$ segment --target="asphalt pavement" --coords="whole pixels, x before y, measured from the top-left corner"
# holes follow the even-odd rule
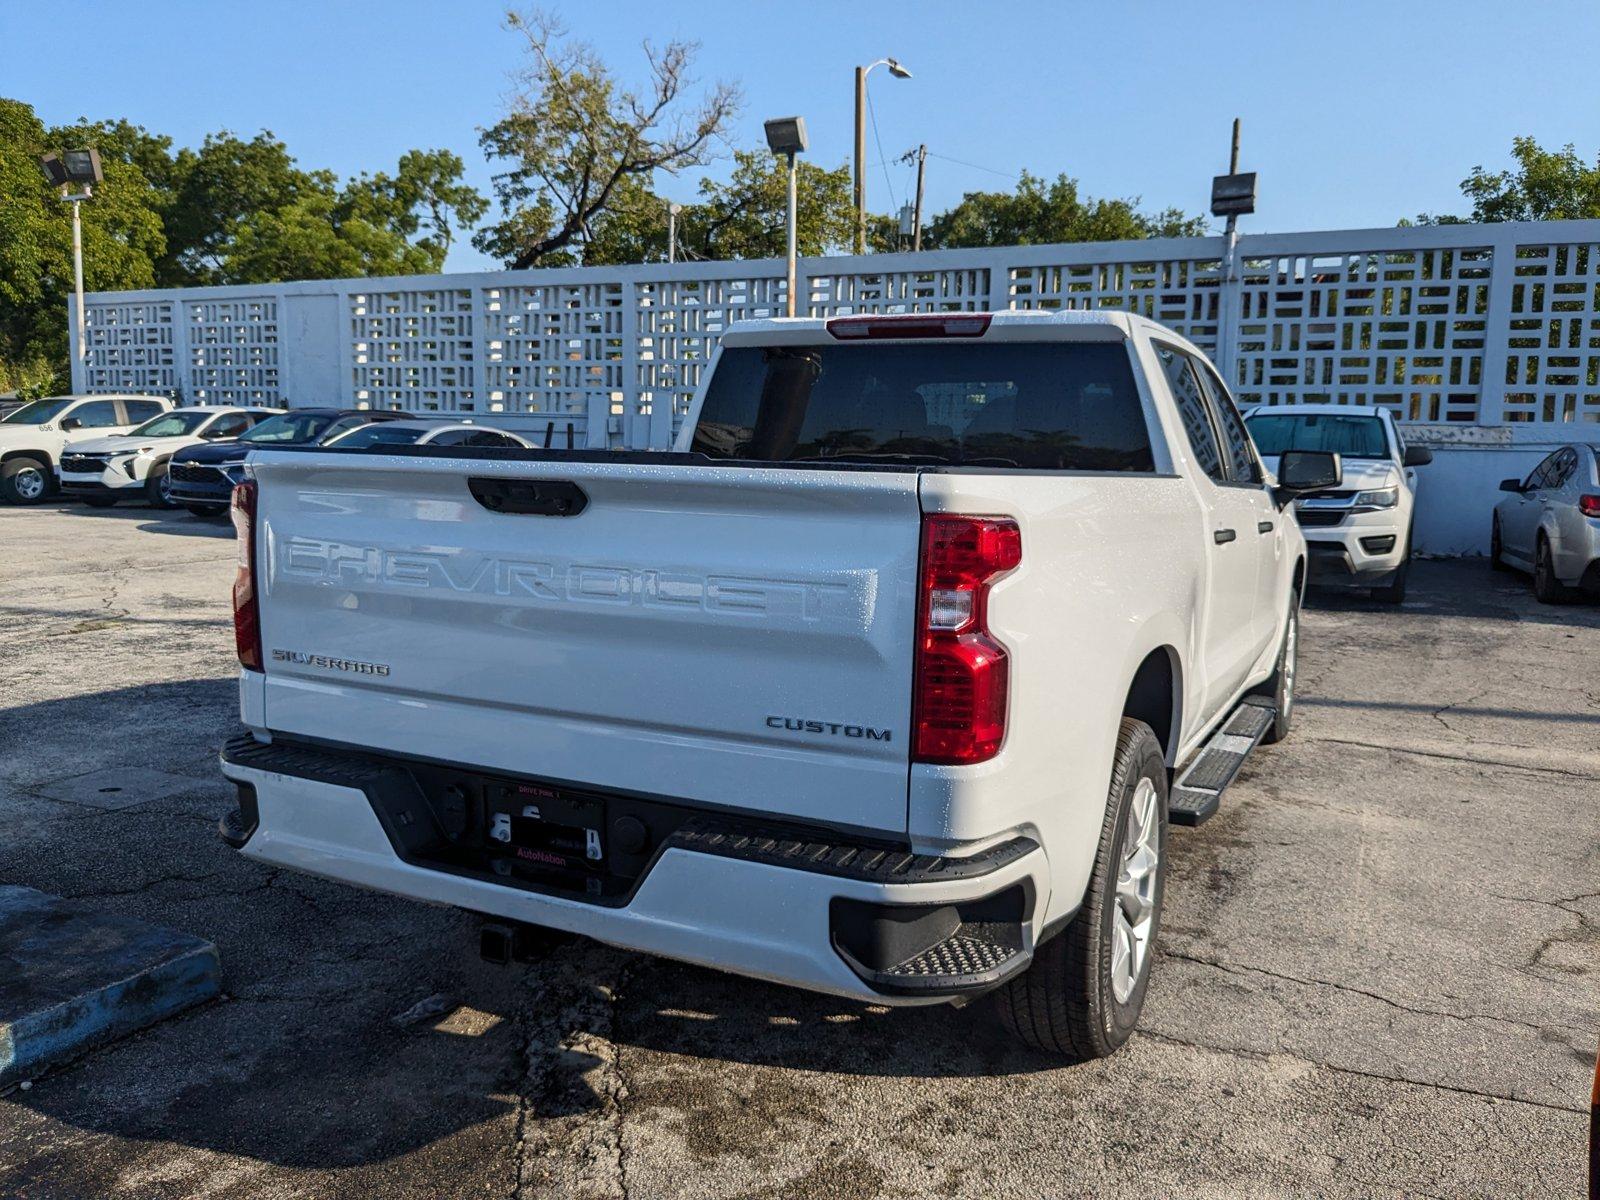
[[[26,885],[189,931],[218,945],[225,996],[0,1096],[0,1197],[678,1197],[1404,1196],[1571,1197],[1581,1193],[1589,1094],[1600,1016],[1600,606],[1539,606],[1522,577],[1494,575],[1482,561],[1417,563],[1403,609],[1314,592],[1305,612],[1298,724],[1286,744],[1260,750],[1204,828],[1174,831],[1166,915],[1141,1032],[1111,1060],[1065,1067],[1010,1045],[983,1004],[906,1012],[856,1005],[575,941],[514,968],[480,963],[472,917],[260,866],[225,849],[213,828],[233,802],[214,757],[237,720],[228,593],[236,557],[228,526],[131,506],[0,508],[0,883]]]

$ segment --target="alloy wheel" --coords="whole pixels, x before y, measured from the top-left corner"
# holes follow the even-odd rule
[[[1126,1003],[1140,981],[1149,959],[1156,915],[1156,897],[1161,846],[1159,799],[1153,781],[1141,777],[1136,788],[1124,830],[1120,855],[1112,927],[1111,979],[1113,993],[1118,1003]]]

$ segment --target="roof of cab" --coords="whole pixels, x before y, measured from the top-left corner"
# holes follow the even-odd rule
[[[865,320],[876,318],[897,318],[929,320],[984,316],[990,319],[989,329],[1046,334],[1052,330],[1096,329],[1125,338],[1136,328],[1175,337],[1182,336],[1139,315],[1116,311],[1100,310],[1057,309],[1053,310],[1001,310],[989,312],[966,310],[930,313],[910,313],[898,314],[864,313],[843,315],[842,319]],[[820,341],[825,336],[830,343],[835,340],[827,331],[828,322],[842,317],[755,318],[739,320],[731,324],[722,339],[723,344],[733,345],[780,342],[799,343]]]

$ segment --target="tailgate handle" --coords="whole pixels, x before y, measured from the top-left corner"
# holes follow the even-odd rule
[[[485,508],[497,513],[565,517],[580,514],[587,505],[587,495],[577,484],[564,480],[512,479],[469,477],[468,486],[474,498]]]

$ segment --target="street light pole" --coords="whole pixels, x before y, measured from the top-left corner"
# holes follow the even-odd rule
[[[668,260],[669,264],[675,263],[676,259],[677,235],[677,218],[682,209],[682,205],[675,203],[670,203],[668,207],[669,216],[668,243]]]
[[[808,136],[803,118],[796,116],[765,121],[764,129],[769,148],[774,154],[783,156],[787,159],[786,300],[786,316],[795,317],[797,309],[798,270],[797,209],[797,155],[808,148]]]
[[[855,69],[855,101],[854,196],[856,211],[856,225],[854,248],[856,254],[864,254],[866,245],[866,196],[865,133],[867,76],[878,66],[887,66],[895,78],[908,79],[912,77],[910,71],[891,56]]]
[[[85,305],[81,218],[81,203],[92,195],[92,188],[86,187],[80,195],[63,195],[63,199],[71,204],[75,287],[76,337],[75,356],[81,370],[87,359],[86,312]]]
[[[786,258],[787,264],[786,315],[793,318],[796,314],[797,270],[797,163],[795,151],[787,153],[788,167],[787,194],[787,243]]]

